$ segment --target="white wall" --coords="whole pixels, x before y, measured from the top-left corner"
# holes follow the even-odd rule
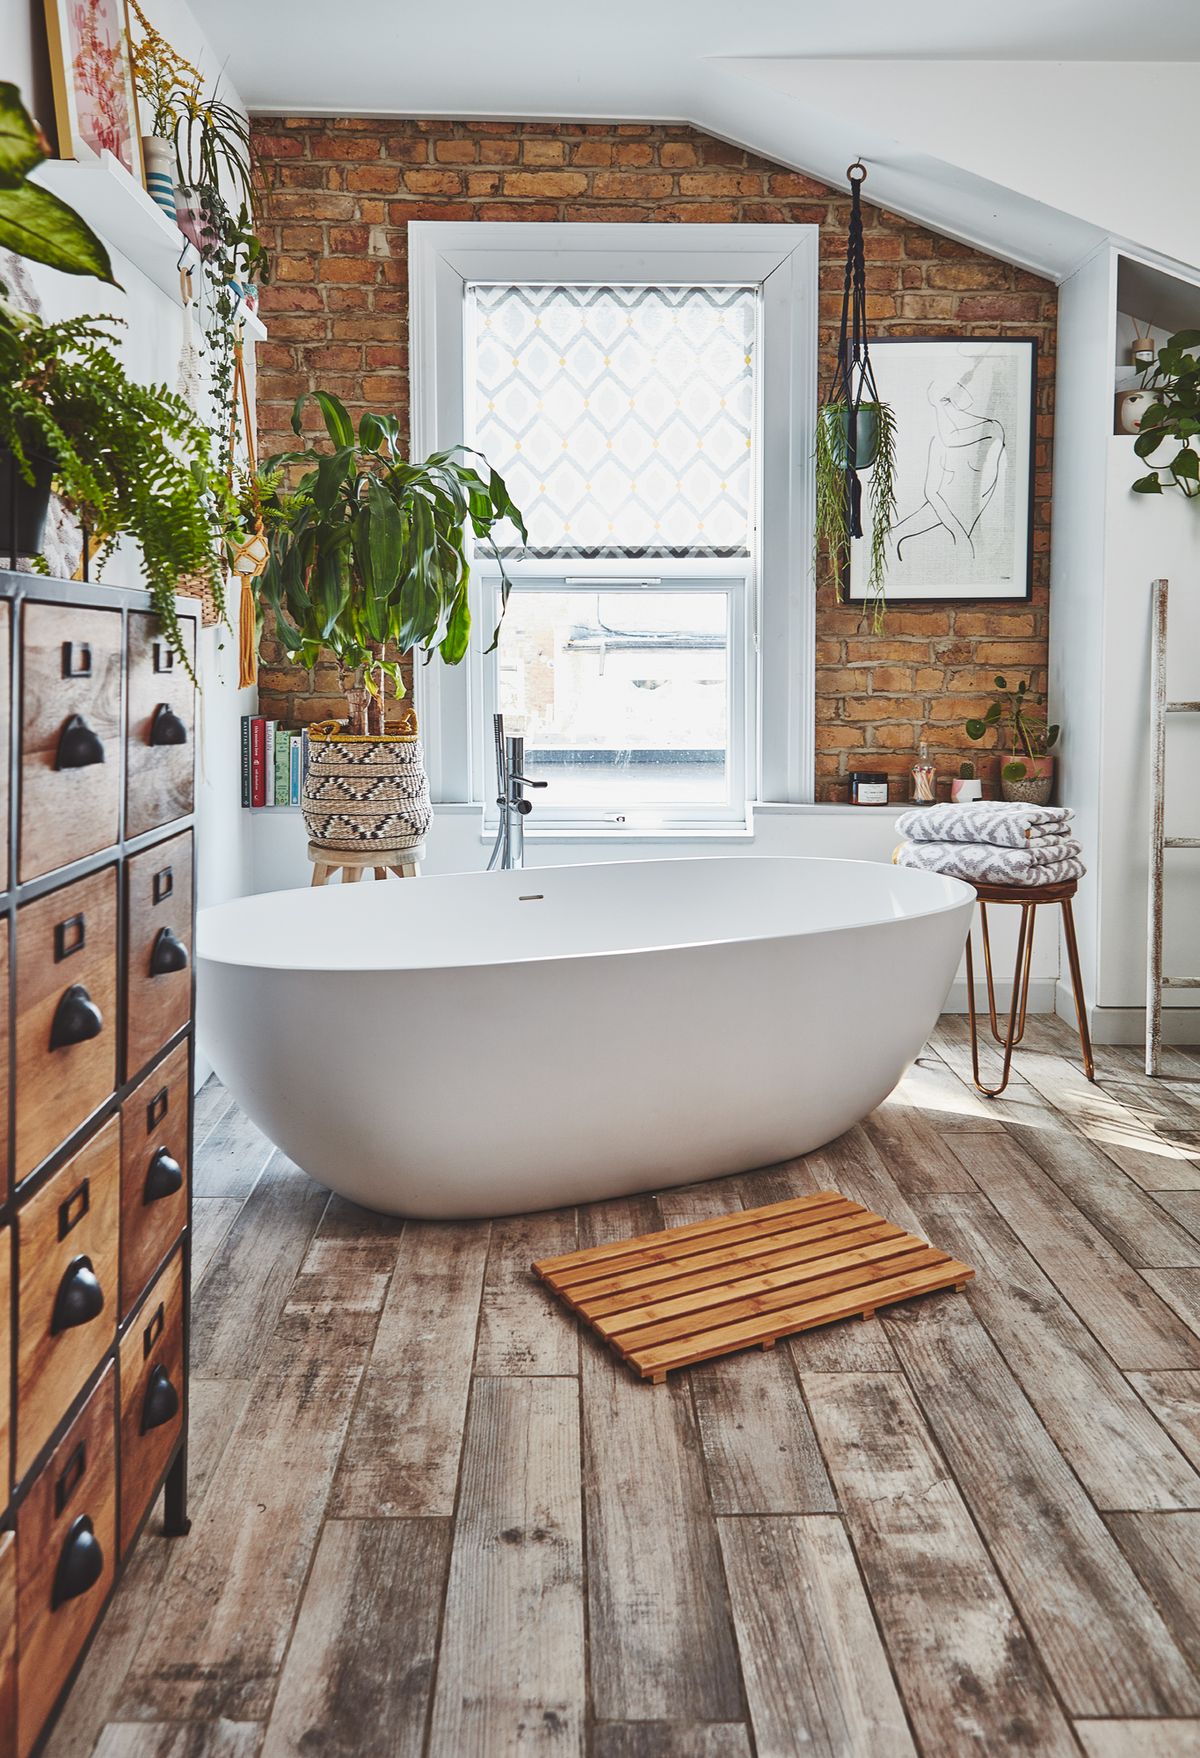
[[[240,714],[252,711],[253,692],[238,692],[236,641],[227,630],[210,628],[200,634],[198,673],[202,685],[197,758],[197,884],[202,906],[245,893],[249,883],[248,851],[240,806],[239,763]],[[125,258],[113,252],[113,270],[124,291],[26,263],[17,272],[32,289],[46,317],[110,313],[126,320],[118,350],[129,373],[140,380],[176,385],[183,330],[183,310]],[[16,82],[26,103],[46,124],[54,121],[46,70],[40,0],[6,0],[0,30],[0,75]],[[153,19],[177,48],[206,72],[216,70],[215,58],[185,0],[156,0]],[[114,584],[140,585],[136,551],[116,554],[103,575]],[[0,252],[0,278],[15,282],[11,260]],[[236,94],[226,86],[225,96],[236,103]]]

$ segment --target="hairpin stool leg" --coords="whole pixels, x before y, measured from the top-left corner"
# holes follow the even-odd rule
[[[990,950],[987,940],[985,904],[980,904],[985,940],[985,957],[988,974],[989,1003],[992,1009],[993,1032],[1004,1051],[1001,1083],[995,1088],[985,1087],[980,1075],[974,984],[972,937],[968,932],[966,951],[969,1020],[974,1084],[984,1096],[995,1097],[1003,1093],[1009,1082],[1013,1050],[1019,1038],[1018,1019],[1024,1024],[1023,996],[1028,984],[1028,958],[1032,943],[1033,923],[1036,905],[1022,903],[1007,1032],[1002,1039],[996,1029],[994,1006],[994,991],[991,979]]]
[[[1063,897],[1061,906],[1077,1023],[1086,1078],[1092,1083],[1095,1079],[1094,1057],[1087,1019],[1086,1008],[1071,899]]]

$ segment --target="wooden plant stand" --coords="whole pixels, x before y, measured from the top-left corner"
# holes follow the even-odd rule
[[[420,875],[420,864],[426,854],[423,843],[398,853],[392,850],[382,856],[377,852],[354,852],[330,849],[309,843],[307,853],[313,865],[312,886],[324,886],[340,870],[343,883],[359,882],[368,870],[373,870],[376,880],[384,880],[391,874],[401,878],[412,878]]]
[[[879,1307],[940,1289],[961,1289],[975,1272],[927,1242],[834,1191],[823,1192],[538,1261],[532,1270],[643,1378],[660,1384],[671,1370],[753,1346],[768,1350],[782,1337],[848,1317],[870,1318]]]

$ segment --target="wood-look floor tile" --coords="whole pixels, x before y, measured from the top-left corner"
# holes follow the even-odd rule
[[[1200,1720],[1174,1721],[1147,1719],[1116,1721],[1076,1721],[1075,1729],[1087,1758],[1200,1758]]]
[[[424,1744],[451,1537],[448,1520],[327,1520],[322,1533],[262,1748],[262,1758],[354,1758],[366,1748],[392,1758],[420,1758]]]
[[[911,1391],[899,1374],[805,1374],[805,1390],[872,1602],[921,1751],[928,1758],[980,1758],[980,1754],[1038,1754],[1040,1758],[1078,1758],[1073,1741],[1039,1657],[1023,1629],[973,1521],[928,1432]]]
[[[850,1543],[839,1519],[815,1517],[724,1519],[719,1526],[751,1720],[759,1753],[785,1758],[915,1758],[916,1751]]]

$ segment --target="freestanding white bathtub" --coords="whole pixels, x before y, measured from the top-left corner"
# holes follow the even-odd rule
[[[719,857],[540,868],[256,895],[202,912],[197,933],[200,1043],[243,1109],[312,1178],[373,1209],[419,1217],[489,1216],[559,1206],[745,1170],[812,1150],[852,1125],[885,1098],[924,1042],[947,995],[967,934],[975,892],[954,879],[872,863],[796,858]]]

